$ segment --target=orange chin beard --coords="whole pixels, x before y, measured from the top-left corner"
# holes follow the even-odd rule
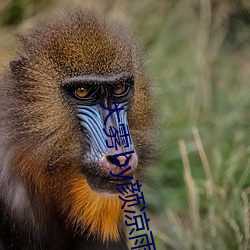
[[[77,229],[83,232],[87,229],[87,234],[88,238],[91,235],[95,237],[104,241],[115,240],[119,240],[118,223],[124,221],[124,213],[121,208],[123,203],[118,197],[119,196],[101,194],[94,191],[90,188],[86,180],[83,176],[79,174],[72,180],[71,185],[70,195],[71,199],[71,205],[69,214],[68,219],[75,225]]]

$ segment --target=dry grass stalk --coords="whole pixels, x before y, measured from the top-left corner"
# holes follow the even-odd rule
[[[179,146],[182,160],[184,169],[184,179],[187,186],[188,194],[190,216],[193,227],[194,233],[197,237],[197,245],[199,249],[202,249],[202,245],[203,239],[201,231],[201,222],[199,208],[199,201],[196,194],[194,180],[193,180],[189,161],[185,142],[182,138],[180,141],[179,139]]]

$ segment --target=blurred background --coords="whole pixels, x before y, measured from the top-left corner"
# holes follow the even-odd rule
[[[147,185],[143,183],[143,189],[146,196],[147,214],[150,219],[150,228],[154,234],[157,250],[174,249],[178,250],[235,249],[246,250],[250,248],[250,93],[250,0],[105,0],[39,0],[0,0],[0,73],[2,74],[8,65],[8,61],[15,53],[17,46],[14,34],[20,32],[27,32],[33,25],[61,9],[69,8],[75,3],[97,11],[114,20],[120,21],[133,31],[144,46],[147,69],[152,80],[152,92],[154,105],[158,111],[160,127],[159,154],[150,171]]]

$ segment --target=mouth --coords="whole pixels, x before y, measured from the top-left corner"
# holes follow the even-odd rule
[[[127,183],[130,181],[126,178],[119,178],[110,176],[108,177],[103,177],[103,181],[106,182],[117,184],[122,184]],[[134,176],[129,176],[132,177]]]
[[[116,185],[119,184],[124,184],[128,183],[132,181],[132,179],[116,177],[114,177],[103,171],[98,167],[100,166],[96,166],[97,170],[93,171],[93,167],[91,171],[86,171],[86,168],[82,171],[89,185],[92,190],[99,193],[112,194],[118,194],[119,192],[117,189]],[[134,173],[130,173],[130,175],[126,175],[134,178]]]

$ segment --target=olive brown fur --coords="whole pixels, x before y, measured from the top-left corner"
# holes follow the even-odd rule
[[[63,87],[65,82],[69,79],[80,76],[91,76],[112,77],[113,75],[128,74],[133,77],[134,85],[133,96],[129,99],[128,120],[130,131],[138,158],[138,165],[134,172],[134,179],[141,179],[145,166],[150,158],[151,147],[152,111],[150,105],[149,81],[144,71],[143,61],[138,44],[129,32],[119,24],[115,24],[89,11],[79,10],[59,15],[50,21],[39,25],[28,34],[19,37],[21,44],[20,52],[10,63],[10,67],[0,85],[0,213],[0,250],[33,250],[96,249],[100,250],[105,249],[117,250],[127,249],[122,203],[117,195],[109,195],[93,190],[90,182],[99,187],[104,180],[95,177],[98,170],[84,160],[86,155],[91,149],[85,133],[80,124],[76,111],[76,104],[67,95]],[[89,173],[90,179],[86,179],[85,173]]]

